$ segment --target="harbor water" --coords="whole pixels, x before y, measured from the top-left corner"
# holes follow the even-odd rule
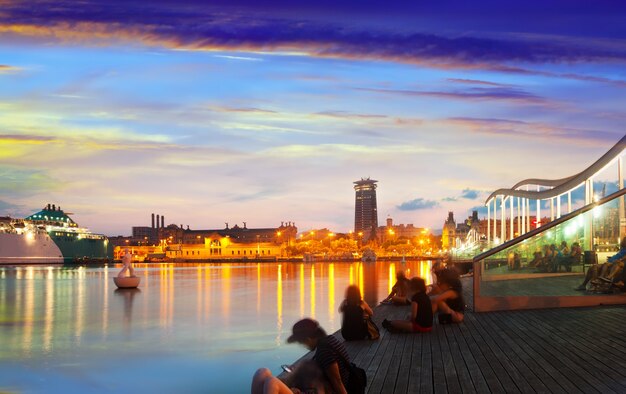
[[[142,278],[139,289],[116,289],[112,279],[121,268],[115,265],[92,267],[54,267],[34,266],[0,267],[0,391],[37,392],[111,392],[128,391],[149,392],[248,392],[252,374],[258,367],[267,367],[279,374],[281,364],[290,364],[305,353],[305,349],[295,344],[285,344],[293,323],[303,317],[314,317],[330,334],[340,328],[341,317],[337,310],[347,286],[353,283],[362,287],[365,298],[372,304],[385,297],[393,285],[397,270],[405,270],[408,276],[422,276],[430,283],[430,261],[351,263],[324,262],[306,263],[136,264],[136,274]]]

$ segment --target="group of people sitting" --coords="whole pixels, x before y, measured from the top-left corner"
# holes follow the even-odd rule
[[[397,305],[411,305],[410,313],[405,320],[395,320],[389,321],[385,319],[382,323],[384,328],[391,331],[414,332],[428,332],[432,330],[433,317],[437,312],[440,323],[461,323],[464,318],[465,303],[463,298],[461,281],[458,272],[454,269],[435,265],[432,270],[434,278],[434,284],[427,287],[423,278],[417,277],[408,279],[402,271],[398,272],[396,277],[397,281],[388,297],[382,303]]]
[[[575,241],[569,248],[566,241],[562,241],[559,247],[554,244],[548,245],[544,245],[543,250],[543,254],[540,250],[535,251],[533,260],[529,262],[528,266],[536,268],[538,272],[558,272],[563,266],[567,272],[572,272],[572,265],[573,265],[581,261],[582,255],[582,249],[579,243]]]
[[[593,264],[589,269],[582,284],[574,289],[579,291],[592,290],[600,292],[610,292],[615,288],[621,289],[622,291],[626,290],[624,283],[626,283],[626,273],[623,268],[626,261],[626,237],[620,242],[620,250],[614,255],[608,258],[606,262],[602,264]]]
[[[267,368],[257,370],[252,380],[251,393],[258,394],[325,393],[323,392],[346,393],[351,381],[351,376],[355,371],[350,362],[350,358],[344,344],[332,335],[328,335],[314,319],[304,318],[293,325],[291,336],[287,339],[288,343],[298,342],[311,351],[316,350],[312,360],[301,362],[288,383],[273,376]],[[396,276],[397,281],[388,297],[382,302],[400,306],[410,305],[410,313],[406,320],[383,321],[383,327],[391,331],[414,332],[428,332],[432,330],[434,313],[439,313],[439,323],[461,323],[464,318],[464,302],[459,274],[453,269],[436,266],[432,269],[436,284],[427,287],[423,278],[417,277],[408,279],[401,270]],[[343,314],[341,333],[346,341],[370,339],[378,339],[371,329],[373,310],[361,296],[360,288],[351,284],[346,291],[346,297],[339,307],[339,312]]]

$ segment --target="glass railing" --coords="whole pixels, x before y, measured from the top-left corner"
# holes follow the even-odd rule
[[[552,222],[475,257],[474,262],[474,307],[476,311],[499,310],[626,303],[626,295],[613,283],[599,279],[595,274],[599,266],[593,267],[597,263],[602,264],[619,251],[621,210],[620,205],[626,190],[622,189],[606,198],[581,208]],[[583,283],[590,269],[592,274],[588,283]]]

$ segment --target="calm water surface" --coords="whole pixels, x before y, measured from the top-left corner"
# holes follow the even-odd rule
[[[314,317],[330,333],[339,329],[341,322],[337,309],[349,284],[360,284],[368,301],[383,299],[394,283],[396,270],[405,269],[410,276],[420,275],[429,280],[430,262],[379,263],[364,266],[360,263],[319,263],[156,264],[136,266],[136,274],[142,278],[140,289],[118,291],[112,281],[120,266],[67,268],[53,267],[0,267],[0,389],[22,392],[106,392],[128,390],[144,392],[180,392],[197,393],[248,392],[251,376],[258,367],[265,366],[278,374],[281,364],[289,364],[305,353],[305,349],[297,345],[285,343],[293,323],[302,317]]]

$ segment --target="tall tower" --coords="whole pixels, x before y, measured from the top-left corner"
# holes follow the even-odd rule
[[[355,200],[355,224],[354,233],[357,234],[362,233],[363,240],[366,241],[371,237],[378,227],[377,209],[376,190],[378,181],[367,178],[361,178],[361,180],[353,182],[355,184],[354,188],[356,193]]]

